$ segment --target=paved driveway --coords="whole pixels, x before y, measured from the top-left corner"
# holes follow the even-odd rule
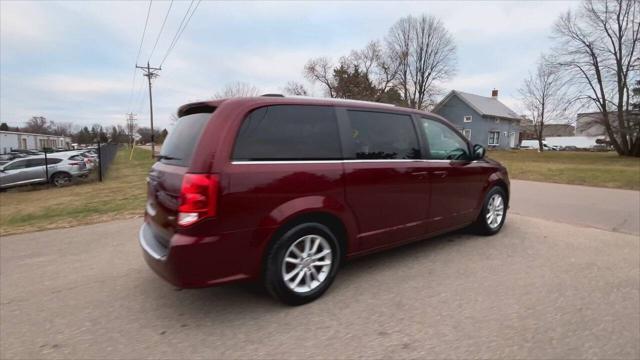
[[[512,213],[535,217],[564,223],[568,223],[630,234],[640,235],[640,191],[610,189],[591,187],[516,180],[512,180],[512,189],[511,209]]]
[[[0,239],[0,358],[410,358],[640,358],[640,243],[635,236],[511,215],[503,231],[495,237],[479,237],[460,233],[433,239],[372,256],[347,264],[325,296],[317,302],[294,308],[279,305],[253,286],[237,285],[210,289],[177,291],[158,278],[144,265],[135,237],[140,219],[6,237]]]

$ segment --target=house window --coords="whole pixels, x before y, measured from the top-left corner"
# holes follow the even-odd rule
[[[500,123],[500,119],[498,118],[496,118],[495,121],[496,124],[499,124]]]
[[[493,146],[495,146],[499,145],[500,132],[498,131],[490,131],[489,134],[488,141],[488,145]]]
[[[472,122],[472,116],[468,115],[466,116],[464,116],[463,121],[466,122]]]
[[[471,139],[471,129],[463,129],[463,131],[462,131],[464,136],[469,140]]]

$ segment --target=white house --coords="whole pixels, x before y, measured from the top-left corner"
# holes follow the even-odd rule
[[[14,149],[20,149],[41,150],[44,148],[71,148],[71,138],[69,137],[54,135],[39,134],[20,132],[4,131],[0,131],[0,152],[4,154],[9,152]]]

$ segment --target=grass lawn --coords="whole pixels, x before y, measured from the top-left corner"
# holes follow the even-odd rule
[[[142,216],[146,195],[146,184],[145,179],[153,162],[149,150],[136,148],[133,159],[129,161],[129,151],[123,147],[118,153],[110,169],[103,182],[88,182],[77,185],[60,188],[41,186],[14,189],[0,194],[0,235],[4,235],[56,228],[62,228],[138,216]],[[615,153],[563,152],[509,151],[490,151],[487,156],[507,165],[511,178],[516,179],[607,187],[640,190],[640,159],[636,158],[619,157]]]
[[[541,153],[531,150],[514,150],[512,151],[488,151],[487,156],[500,162],[507,167],[511,178],[515,179],[594,186],[625,189],[640,190],[640,158],[620,157],[614,152],[572,152],[554,151]]]
[[[124,146],[117,154],[103,182],[90,182],[59,188],[40,186],[31,187],[34,191],[24,191],[25,187],[0,193],[0,235],[4,235],[48,229],[67,227],[143,215],[146,196],[146,184],[145,180],[152,162],[150,150],[135,148],[133,160],[129,160],[129,151]]]

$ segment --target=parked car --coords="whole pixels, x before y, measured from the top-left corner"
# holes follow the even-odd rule
[[[184,288],[212,286],[231,282],[261,280],[272,295],[288,304],[304,304],[321,296],[332,282],[340,265],[348,259],[470,226],[481,234],[490,235],[499,232],[505,221],[509,200],[509,180],[505,166],[484,157],[485,149],[480,145],[473,145],[444,118],[427,112],[375,103],[304,98],[259,97],[220,100],[183,105],[178,112],[179,120],[163,145],[158,159],[148,175],[148,200],[139,239],[147,264],[159,275],[172,284]]]
[[[5,189],[18,186],[49,182],[57,186],[62,186],[70,183],[73,178],[86,176],[88,171],[82,157],[76,154],[59,155],[55,154],[50,154],[47,159],[48,169],[48,179],[47,176],[47,169],[45,169],[45,156],[34,156],[16,159],[5,164],[0,167],[0,189]]]
[[[539,145],[538,140],[523,140],[521,144],[520,145],[520,149],[527,150],[539,150]],[[557,146],[552,146],[548,145],[544,140],[543,143],[543,150],[548,151],[559,151],[561,147]]]

